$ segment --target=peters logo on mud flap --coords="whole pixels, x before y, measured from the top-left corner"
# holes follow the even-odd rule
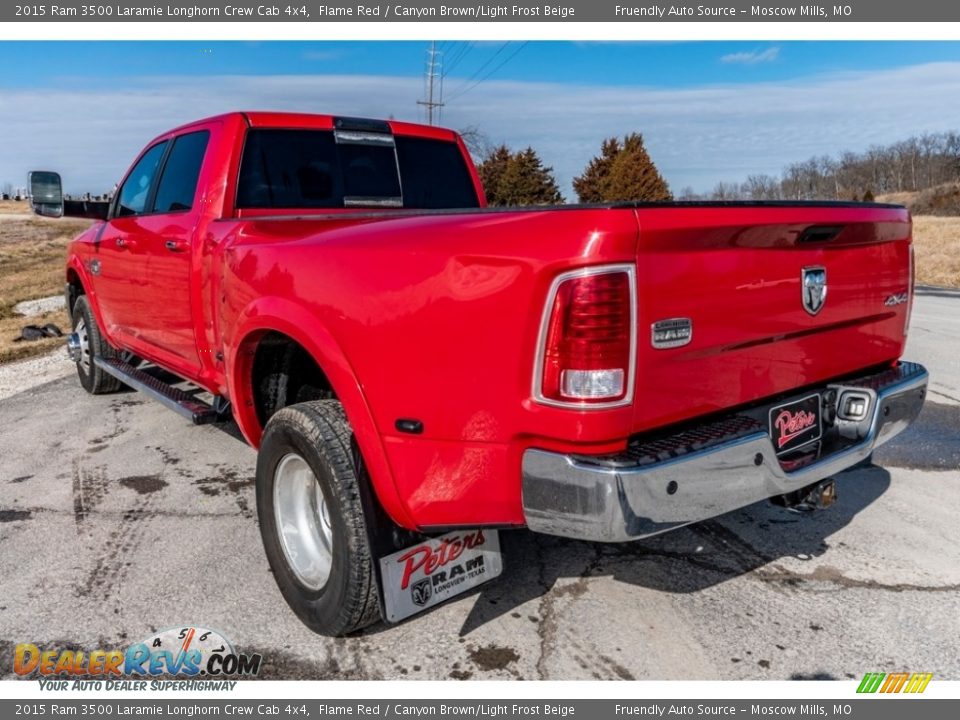
[[[396,622],[466,591],[499,575],[502,571],[498,532],[480,529],[466,532],[455,532],[427,540],[413,547],[399,551],[381,559],[380,563],[387,620]]]

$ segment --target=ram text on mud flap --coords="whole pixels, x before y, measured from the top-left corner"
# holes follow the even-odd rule
[[[428,539],[417,545],[399,551],[380,559],[381,574],[387,622],[397,622],[436,605],[500,575],[502,571],[502,560],[497,530],[456,531],[436,538]]]

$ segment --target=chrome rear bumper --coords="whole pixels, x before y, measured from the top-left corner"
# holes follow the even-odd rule
[[[920,414],[928,380],[927,370],[915,363],[901,363],[891,370],[824,386],[823,391],[853,389],[867,393],[871,399],[869,414],[846,440],[841,440],[794,469],[786,469],[777,455],[766,427],[742,413],[648,443],[641,442],[625,454],[599,458],[567,455],[535,449],[526,450],[523,457],[523,504],[527,526],[535,532],[596,541],[617,542],[642,538],[719,515],[771,497],[790,493],[832,476],[869,457],[872,451],[904,430]]]

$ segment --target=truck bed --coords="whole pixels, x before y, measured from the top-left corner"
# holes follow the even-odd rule
[[[215,223],[231,238],[225,295],[240,303],[276,294],[279,279],[333,336],[359,379],[409,513],[431,525],[495,518],[506,523],[523,521],[514,482],[522,452],[530,446],[588,455],[622,451],[636,436],[895,362],[903,350],[908,304],[885,304],[910,288],[910,220],[907,211],[897,206],[842,203],[737,203],[625,204],[470,210],[294,213],[232,219]],[[555,277],[572,269],[612,263],[636,264],[636,382],[631,404],[610,409],[575,411],[539,404],[530,393],[548,290]],[[652,324],[677,317],[690,320],[693,337],[683,346],[661,349],[652,346]],[[802,271],[814,267],[825,267],[828,293],[821,311],[811,315],[802,304]],[[396,418],[417,418],[423,430],[414,437],[397,432]],[[241,326],[228,307],[225,327]],[[283,278],[266,271],[271,267],[284,267]]]

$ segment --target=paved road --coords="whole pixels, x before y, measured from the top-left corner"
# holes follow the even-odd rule
[[[501,580],[399,627],[376,627],[353,639],[330,640],[311,635],[287,609],[270,576],[256,526],[252,481],[254,452],[221,428],[192,428],[175,415],[133,393],[90,399],[68,375],[0,401],[0,675],[9,671],[12,645],[28,640],[46,646],[120,647],[157,629],[193,622],[220,629],[243,650],[263,653],[265,676],[277,678],[541,678],[734,679],[855,678],[870,670],[923,670],[960,680],[960,547],[956,537],[960,510],[960,295],[928,290],[918,298],[908,357],[927,363],[934,376],[928,405],[916,426],[877,455],[878,466],[849,471],[839,479],[840,501],[832,510],[803,518],[763,503],[647,542],[616,546],[595,545],[515,532],[505,534],[506,570]]]

